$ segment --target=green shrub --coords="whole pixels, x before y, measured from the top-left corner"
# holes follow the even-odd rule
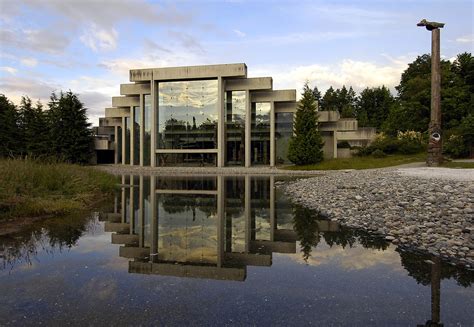
[[[386,153],[385,153],[379,149],[375,149],[377,150],[373,151],[371,155],[375,158],[383,158],[387,156]]]
[[[467,157],[469,154],[469,149],[466,147],[464,139],[462,135],[459,135],[453,134],[444,142],[443,147],[443,152],[447,155],[451,157],[456,158]]]

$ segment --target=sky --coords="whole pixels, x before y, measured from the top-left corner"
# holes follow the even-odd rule
[[[348,1],[253,1],[239,0],[213,1],[81,0],[0,0],[0,92],[18,105],[22,95],[47,103],[52,91],[70,90],[78,94],[88,110],[89,120],[96,125],[105,108],[111,106],[111,97],[119,95],[120,84],[129,82],[129,69],[228,63],[247,63],[249,77],[272,76],[274,89],[297,89],[299,94],[305,81],[323,91],[330,87],[351,86],[358,92],[364,88],[385,85],[394,93],[402,72],[417,56],[430,52],[431,38],[428,30],[415,26],[422,18],[447,24],[441,31],[441,58],[453,60],[459,52],[474,52],[474,14],[473,1],[446,0]]]

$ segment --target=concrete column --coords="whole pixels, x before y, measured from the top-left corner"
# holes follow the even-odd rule
[[[217,103],[218,109],[218,125],[217,146],[218,150],[217,157],[217,167],[224,167],[225,163],[225,109],[224,102],[225,82],[220,75],[218,78],[218,99]]]
[[[134,226],[134,192],[135,192],[133,175],[130,175],[130,199],[130,206],[129,210],[130,210],[129,214],[130,216],[130,220],[129,224],[130,228],[129,234],[133,234]]]
[[[120,135],[118,135],[118,126],[114,126],[114,134],[115,138],[114,147],[114,164],[118,164],[118,138],[122,136]]]
[[[140,94],[140,142],[140,166],[144,166],[144,132],[144,95]]]
[[[333,158],[337,158],[337,132],[336,129],[333,133]]]
[[[251,104],[250,91],[246,89],[245,94],[246,107],[245,126],[245,144],[244,148],[245,152],[245,167],[250,167],[251,165]]]
[[[251,183],[250,177],[249,175],[245,175],[245,188],[244,186],[245,192],[244,197],[245,201],[244,205],[245,225],[245,253],[249,253],[250,249],[251,235],[251,200],[251,186],[250,181]]]
[[[157,167],[156,158],[156,142],[158,130],[157,126],[158,118],[158,91],[155,82],[152,77],[150,84],[151,94],[151,109],[152,113],[151,130],[151,136],[150,145],[151,143],[150,155],[151,159],[150,164],[151,167]]]
[[[123,187],[121,189],[121,222],[124,223],[125,223],[126,219],[126,215],[125,210],[126,207],[125,202],[125,188]],[[122,179],[121,182],[123,186],[125,184],[125,175],[122,175]]]
[[[122,140],[122,165],[125,165],[126,161],[125,157],[126,145],[125,143],[126,139],[125,117],[122,117],[122,136],[121,134]]]
[[[130,109],[130,117],[129,121],[130,125],[130,164],[131,166],[135,165],[134,158],[134,130],[135,128],[134,123],[135,111],[133,106],[131,106]]]
[[[156,199],[156,191],[155,193],[156,185],[156,177],[152,175],[150,178],[150,196],[151,218],[151,239],[150,254],[158,254],[158,221],[159,217],[158,216],[156,206],[157,206]],[[157,260],[157,255],[153,255],[149,257],[152,262]]]
[[[273,101],[269,103],[271,107],[270,112],[270,167],[275,167],[276,148],[275,147],[275,131],[276,127],[275,126],[275,106]]]
[[[276,226],[275,204],[275,187],[274,183],[275,181],[275,177],[274,176],[270,176],[270,204],[270,241],[274,241],[274,235],[277,224]]]
[[[139,223],[139,248],[144,247],[144,196],[144,192],[143,187],[144,189],[144,183],[143,179],[144,179],[143,175],[139,175],[139,215],[138,219]]]
[[[222,268],[224,261],[225,237],[225,216],[224,212],[225,200],[225,193],[224,176],[217,176],[217,220],[218,218],[217,225],[217,245],[218,249],[217,254],[217,266]]]

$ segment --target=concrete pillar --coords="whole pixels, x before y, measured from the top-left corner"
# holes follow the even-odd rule
[[[246,89],[245,94],[245,106],[246,110],[245,121],[245,144],[244,148],[245,152],[245,167],[250,167],[251,165],[251,104],[250,91]]]
[[[224,263],[225,236],[225,216],[224,212],[225,200],[225,193],[224,176],[217,176],[217,220],[218,218],[217,225],[217,267],[222,267]]]
[[[135,165],[134,158],[134,142],[134,133],[135,127],[134,125],[135,109],[132,105],[130,108],[130,117],[129,121],[130,127],[130,141],[129,139],[130,145],[130,164],[131,166]]]
[[[151,138],[150,142],[151,146],[150,153],[150,167],[157,167],[156,158],[156,142],[158,130],[157,126],[158,118],[158,100],[157,102],[158,93],[157,86],[152,77],[150,84],[151,94],[151,109],[152,113],[151,130]]]
[[[275,121],[275,106],[273,101],[269,103],[271,107],[270,110],[270,167],[275,167],[276,148],[275,147],[275,128],[276,130]]]
[[[217,167],[224,167],[225,165],[225,120],[226,116],[224,102],[225,82],[220,75],[218,78],[218,99],[217,103],[218,111],[218,125],[217,146],[218,150],[217,157]]]
[[[338,143],[337,137],[337,133],[336,129],[333,133],[333,158],[337,158],[337,141]]]
[[[145,137],[144,128],[144,95],[140,94],[140,142],[140,166],[144,166],[144,135]]]
[[[244,199],[245,203],[244,204],[245,226],[245,253],[249,253],[250,249],[251,235],[251,200],[251,183],[250,185],[251,180],[249,175],[245,175],[245,184],[244,191],[245,189]]]
[[[125,165],[126,161],[125,157],[126,147],[126,134],[125,117],[122,117],[122,136],[121,134],[122,140],[122,165]]]

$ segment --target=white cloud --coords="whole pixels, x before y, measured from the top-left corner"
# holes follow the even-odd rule
[[[37,66],[38,62],[35,58],[22,58],[21,60],[20,58],[20,63],[25,66],[29,67],[33,67]]]
[[[6,72],[13,75],[17,73],[15,72],[19,71],[15,68],[7,66],[2,66],[1,68],[0,66],[0,71]]]
[[[102,51],[114,50],[117,45],[118,35],[117,31],[113,28],[108,30],[101,28],[94,24],[91,24],[84,32],[80,39],[83,44],[90,48],[95,52]]]
[[[456,42],[463,43],[473,43],[474,41],[474,34],[470,34],[472,35],[466,35],[456,38]]]
[[[246,35],[247,34],[237,29],[234,29],[233,32],[239,37],[245,37]]]

